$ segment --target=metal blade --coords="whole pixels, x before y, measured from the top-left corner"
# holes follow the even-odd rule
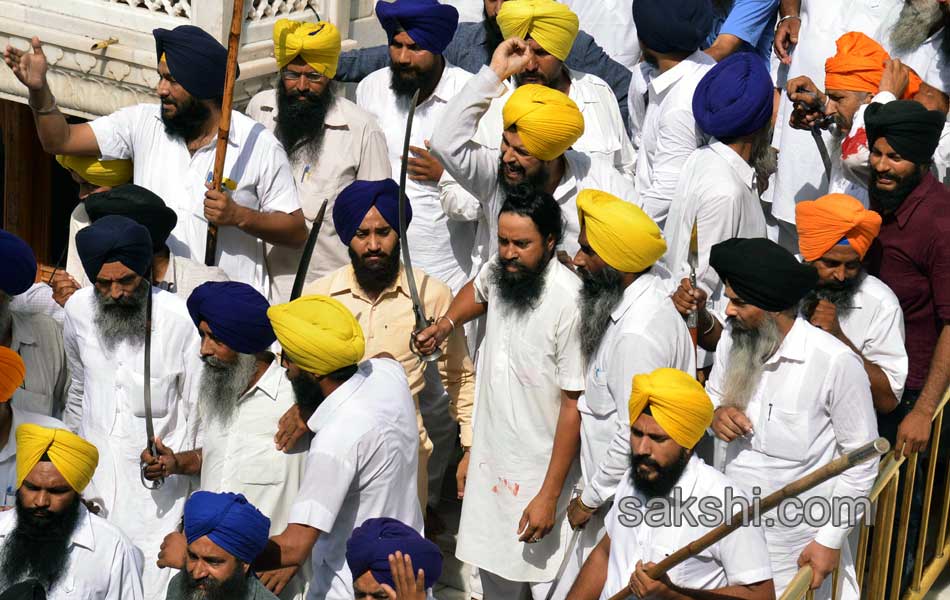
[[[146,276],[149,280],[149,287],[146,299],[146,316],[144,354],[144,384],[143,389],[147,439],[146,446],[153,457],[158,457],[156,445],[151,402],[150,367],[151,359],[151,337],[153,308],[152,291],[150,279],[151,275],[150,271]],[[157,489],[165,483],[163,478],[150,482],[146,480],[144,474],[146,465],[142,463],[141,468],[141,479],[144,486],[149,489]]]
[[[689,280],[691,287],[695,288],[697,284],[696,277],[696,271],[698,267],[698,231],[696,221],[694,221],[691,236],[687,260],[690,269]],[[694,330],[698,325],[698,313],[694,311],[687,316],[687,327]]]
[[[328,203],[328,199],[325,199],[322,204],[315,219],[310,233],[301,257],[293,285],[290,300],[292,301],[300,297],[305,283],[316,241],[323,223],[325,213]]]
[[[811,130],[811,134],[816,144],[824,167],[826,181],[830,183],[832,165],[828,150],[822,136],[821,131],[818,127],[813,127]]]

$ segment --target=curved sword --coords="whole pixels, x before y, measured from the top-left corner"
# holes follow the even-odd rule
[[[145,417],[146,422],[147,448],[153,457],[158,458],[159,454],[156,447],[151,400],[150,370],[151,356],[151,336],[153,308],[152,296],[153,292],[151,282],[151,270],[146,276],[149,287],[146,302],[146,317],[144,351],[144,384],[143,388]],[[147,465],[143,462],[140,466],[140,476],[142,484],[148,489],[154,490],[160,488],[164,482],[163,476],[151,482],[145,478],[145,470]]]
[[[300,260],[290,296],[290,302],[300,297],[305,283],[316,241],[324,220],[325,213],[329,200],[325,198],[316,216]]]

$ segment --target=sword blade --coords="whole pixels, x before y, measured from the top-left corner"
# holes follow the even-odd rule
[[[576,547],[583,529],[579,528],[573,531],[566,550],[565,555],[546,596],[544,600],[551,600],[572,558],[573,551]]]
[[[143,397],[147,437],[146,446],[153,457],[158,457],[156,445],[152,411],[150,377],[151,351],[151,336],[153,309],[153,302],[152,298],[153,290],[149,281],[149,288],[146,300],[146,322],[144,350],[144,376]],[[144,477],[145,464],[142,464],[142,482],[145,487],[151,489],[158,489],[164,482],[163,478],[157,479],[149,487]],[[150,271],[147,277],[151,277]]]
[[[826,181],[830,183],[830,179],[832,166],[830,157],[826,146],[819,128],[813,127],[811,130],[811,134],[817,146],[824,168]]]
[[[317,239],[324,220],[324,218],[328,203],[326,198],[322,204],[315,219],[309,235],[299,263],[292,289],[290,300],[292,301],[300,297],[304,286]]]

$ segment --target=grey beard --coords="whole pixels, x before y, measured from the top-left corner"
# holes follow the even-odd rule
[[[725,369],[722,405],[734,407],[744,411],[761,378],[765,362],[777,349],[783,339],[774,316],[766,315],[762,324],[757,329],[747,330],[740,328],[734,318],[730,317],[732,344]]]
[[[12,312],[10,308],[12,297],[4,292],[0,291],[0,339],[2,339],[7,333],[11,331],[12,323]]]
[[[759,132],[755,139],[752,151],[750,163],[756,175],[757,180],[761,182],[766,181],[777,171],[778,151],[771,144],[773,129],[768,127]]]
[[[941,8],[937,0],[906,0],[902,8],[898,20],[890,35],[890,40],[894,53],[900,54],[916,50],[930,37],[930,33],[934,26],[942,20]]]
[[[257,365],[256,355],[239,353],[234,363],[225,363],[213,356],[202,357],[204,364],[201,375],[199,396],[202,413],[210,419],[216,420],[223,425],[227,425],[231,420],[237,407],[239,398],[247,388],[256,371]]]
[[[143,278],[139,286],[133,293],[131,297],[116,301],[108,296],[103,297],[98,291],[94,292],[96,299],[94,323],[99,332],[100,338],[107,350],[113,351],[120,342],[126,341],[132,345],[138,345],[144,342],[146,327],[146,299],[151,290],[148,281]]]
[[[589,361],[597,349],[611,322],[611,314],[618,304],[622,301],[625,290],[621,273],[612,267],[605,266],[599,273],[590,273],[585,270],[580,270],[583,285],[580,295],[580,337],[581,347],[585,357]]]

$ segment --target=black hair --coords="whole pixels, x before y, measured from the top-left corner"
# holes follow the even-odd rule
[[[553,196],[532,186],[524,185],[518,185],[509,191],[498,214],[511,213],[530,218],[544,240],[553,236],[555,247],[562,241],[564,227],[561,209]]]

